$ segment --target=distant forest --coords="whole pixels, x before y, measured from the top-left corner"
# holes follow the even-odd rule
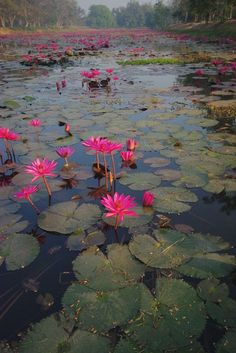
[[[154,6],[148,3],[140,5],[138,1],[132,0],[128,3],[126,7],[120,7],[110,10],[106,5],[91,5],[87,16],[84,11],[79,5],[79,1],[71,0],[0,0],[0,26],[12,28],[27,28],[31,29],[56,27],[57,28],[75,26],[87,26],[97,28],[122,27],[130,28],[145,27],[163,29],[171,23],[192,22],[223,22],[231,19],[236,18],[236,0],[170,0],[166,6],[162,1],[158,1]]]

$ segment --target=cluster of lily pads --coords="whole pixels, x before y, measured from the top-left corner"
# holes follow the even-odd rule
[[[38,214],[36,221],[39,228],[45,231],[48,237],[57,234],[59,239],[66,240],[66,248],[73,252],[80,251],[73,263],[74,280],[66,291],[62,299],[62,310],[34,325],[15,346],[0,343],[0,352],[9,353],[65,352],[70,353],[149,353],[186,352],[203,353],[203,335],[209,323],[221,331],[223,336],[212,349],[218,353],[233,353],[235,349],[235,303],[227,285],[223,281],[235,268],[235,257],[230,254],[231,246],[220,237],[196,232],[191,227],[176,224],[169,217],[186,213],[197,204],[202,195],[234,197],[236,191],[235,166],[235,136],[231,132],[231,125],[223,125],[221,120],[207,116],[207,112],[191,105],[166,103],[166,95],[176,95],[175,87],[168,92],[161,92],[152,87],[140,88],[138,84],[126,86],[128,98],[122,96],[124,73],[119,72],[121,84],[115,95],[108,96],[101,91],[95,99],[87,92],[78,93],[71,78],[66,77],[69,83],[63,95],[55,94],[55,86],[40,98],[33,97],[35,88],[29,85],[32,96],[27,95],[27,86],[21,85],[19,98],[3,100],[3,117],[10,117],[7,121],[9,128],[1,128],[3,153],[0,169],[2,186],[0,190],[0,263],[5,265],[7,271],[19,270],[32,263],[40,251],[39,241],[25,230],[32,226],[19,212],[21,207],[27,210],[30,219],[32,215],[24,202],[31,200]],[[119,242],[111,245],[105,229],[116,235]],[[185,87],[181,95],[192,93],[195,87]],[[61,73],[54,76],[62,88]],[[51,196],[51,205],[47,208],[47,192]],[[43,85],[44,78],[37,78],[36,85]],[[142,49],[133,51],[135,56],[142,53]],[[33,179],[37,178],[37,185],[30,185]],[[134,72],[127,70],[125,79]],[[65,98],[69,108],[64,112]],[[105,216],[103,205],[111,216]],[[157,215],[162,218],[163,222],[157,222]],[[53,102],[47,100],[49,91]],[[133,205],[135,196],[139,206]],[[87,151],[86,157],[82,143]]]

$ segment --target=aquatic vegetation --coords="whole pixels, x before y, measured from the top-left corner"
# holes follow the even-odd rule
[[[124,194],[120,194],[120,195],[116,192],[112,198],[109,194],[101,199],[102,204],[106,209],[108,211],[105,216],[108,217],[115,217],[115,228],[116,230],[120,221],[121,223],[124,219],[124,216],[134,217],[138,216],[136,212],[132,211],[131,209],[135,207],[136,205],[133,198],[128,195],[126,197]]]
[[[140,59],[129,60],[121,61],[116,62],[120,65],[142,65],[159,64],[163,65],[166,64],[183,64],[184,62],[184,61],[177,58],[144,58]]]
[[[236,267],[234,252],[235,196],[236,191],[234,113],[229,120],[224,113],[212,116],[208,111],[208,104],[229,104],[235,99],[235,59],[224,50],[223,54],[205,38],[196,43],[187,36],[141,30],[132,31],[116,29],[102,32],[95,30],[91,32],[15,35],[3,40],[7,53],[13,47],[20,54],[32,50],[24,59],[32,68],[23,67],[15,60],[2,63],[3,72],[1,80],[2,98],[0,105],[1,114],[0,141],[0,261],[3,292],[0,296],[0,319],[3,324],[2,338],[18,338],[15,344],[0,342],[0,351],[13,353],[69,352],[113,353],[134,352],[140,353],[195,352],[221,352],[234,353],[235,309],[233,272]],[[182,65],[152,65],[145,67],[117,66],[116,61],[152,60],[177,58]],[[38,215],[30,208],[29,201],[35,202],[41,211]],[[8,140],[3,137],[14,132],[18,137]],[[35,316],[34,324],[27,331],[33,312]],[[19,321],[16,315],[20,309],[22,314]],[[64,66],[47,68],[48,64]],[[208,327],[214,332],[214,342]],[[38,185],[31,185],[32,178]],[[11,326],[3,325],[10,320]],[[12,149],[12,140],[16,153]]]
[[[25,173],[34,175],[32,182],[34,182],[39,179],[42,178],[48,193],[50,197],[52,193],[46,177],[54,177],[57,175],[51,172],[56,168],[57,162],[53,161],[49,161],[49,160],[45,158],[41,160],[38,157],[36,160],[32,162],[32,164],[27,166],[25,169]]]

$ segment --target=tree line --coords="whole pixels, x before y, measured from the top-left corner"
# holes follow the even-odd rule
[[[236,17],[236,0],[169,0],[168,4],[160,0],[153,5],[149,3],[141,4],[135,0],[130,0],[127,5],[110,10],[106,5],[92,5],[86,17],[84,10],[79,5],[79,0],[0,0],[0,27],[42,28],[53,27],[66,27],[74,25],[85,25],[96,28],[124,27],[129,28],[146,27],[162,29],[166,28],[169,24],[177,22],[197,22],[201,21],[210,22],[222,22]]]

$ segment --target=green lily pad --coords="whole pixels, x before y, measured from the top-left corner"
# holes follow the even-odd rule
[[[118,343],[115,348],[114,353],[148,353],[148,352],[143,350],[143,348],[139,347],[135,342],[130,339],[126,339],[122,338]]]
[[[149,158],[145,158],[143,162],[147,164],[150,164],[151,167],[155,168],[168,166],[170,164],[170,160],[165,158],[155,157],[151,157]]]
[[[16,213],[21,207],[22,206],[18,203],[13,203],[13,202],[9,200],[4,200],[6,201],[0,201],[0,216],[4,216],[2,215],[7,214]]]
[[[38,256],[40,249],[38,241],[29,234],[10,234],[6,239],[1,242],[0,247],[0,256],[5,258],[5,262],[7,270],[11,270],[11,271],[22,268],[26,267],[28,265]]]
[[[81,330],[76,330],[70,338],[68,342],[68,346],[69,348],[67,352],[70,353],[87,353],[85,352],[94,353],[109,353],[110,351],[110,342],[108,338],[100,336],[96,334],[89,332]]]
[[[119,181],[122,185],[126,185],[133,190],[142,190],[151,189],[157,186],[161,183],[161,180],[158,176],[151,173],[143,172],[133,172],[135,173],[128,174],[120,179]]]
[[[157,280],[156,291],[156,297],[151,308],[151,313],[144,312],[131,323],[127,330],[133,340],[145,347],[147,351],[153,352],[174,351],[181,347],[191,347],[195,338],[200,336],[205,326],[206,320],[206,315],[204,305],[198,297],[194,289],[186,283],[181,280],[161,278]]]
[[[224,189],[225,188],[224,181],[219,179],[211,179],[207,184],[203,186],[203,190],[206,190],[204,191],[209,192],[217,194],[221,193]]]
[[[191,209],[191,206],[185,202],[196,202],[198,199],[196,195],[188,190],[185,189],[180,187],[158,187],[160,188],[152,189],[151,191],[155,196],[154,202],[153,206],[157,211],[167,213],[180,213],[188,211]]]
[[[3,102],[8,108],[15,109],[16,109],[20,107],[20,105],[17,101],[13,100],[6,100]]]
[[[28,225],[28,221],[22,221],[18,222],[22,217],[22,215],[18,214],[5,214],[1,216],[0,217],[0,235],[3,235],[15,233],[19,232],[25,229]]]
[[[182,265],[178,269],[178,271],[185,275],[198,278],[202,278],[215,277],[217,278],[224,277],[235,269],[236,264],[234,256],[227,255],[227,254],[208,253],[206,254],[198,255],[193,257],[190,261]]]
[[[101,212],[100,208],[96,205],[87,203],[80,206],[75,202],[70,201],[66,202],[59,203],[50,207],[45,211],[40,214],[38,218],[38,223],[39,227],[47,231],[56,232],[63,234],[69,234],[79,229],[87,229],[98,221],[101,216]]]
[[[75,305],[79,314],[77,324],[79,328],[82,327],[89,330],[94,329],[100,332],[104,332],[116,327],[124,325],[125,323],[136,315],[140,306],[140,292],[139,285],[133,285],[123,288],[115,289],[111,291],[97,291],[90,289],[87,287],[76,283],[72,285],[73,287],[73,292],[69,287],[64,296],[62,301],[65,309],[69,307],[69,311],[74,310],[73,306]],[[109,280],[113,280],[111,276]]]
[[[217,344],[217,346],[216,353],[234,353],[236,350],[236,329],[231,329],[227,331],[225,335]]]
[[[214,303],[209,301],[206,304],[206,308],[208,313],[211,317],[214,320],[221,325],[225,327],[231,327],[236,328],[236,301],[230,298],[224,298],[223,302]]]
[[[70,236],[69,237],[67,241],[67,248],[71,250],[78,250],[80,251],[86,249],[91,246],[98,245],[102,245],[105,241],[106,239],[104,233],[100,231],[96,230],[94,231],[89,233],[88,235],[84,232],[83,231],[79,231],[75,233]]]
[[[191,169],[181,168],[181,178],[177,181],[172,184],[175,186],[185,186],[188,188],[197,188],[202,187],[207,184],[208,180],[208,177],[206,173],[200,172],[199,171],[195,169]]]
[[[0,190],[0,200],[5,200],[9,199],[11,195],[12,195],[14,191],[14,187],[12,186],[3,186],[5,187],[1,187]]]
[[[145,264],[151,267],[162,268],[173,268],[177,267],[184,262],[189,258],[188,253],[184,254],[183,251],[178,251],[178,248],[177,248],[168,242],[160,242],[145,233],[144,235],[137,235],[129,244],[129,248],[132,254]],[[182,242],[185,238],[184,234],[181,239],[181,236],[177,241]]]
[[[171,169],[161,169],[156,171],[153,173],[161,177],[162,181],[163,180],[173,181],[181,178],[181,172],[179,170]]]
[[[198,284],[197,291],[200,297],[207,301],[218,303],[222,302],[227,298],[229,294],[229,290],[228,286],[224,283],[220,283],[219,279],[214,278],[210,278],[212,279],[206,279],[202,281]]]
[[[78,279],[86,282],[89,287],[98,290],[110,290],[123,287],[130,283],[134,282],[143,275],[145,271],[145,267],[133,258],[126,245],[123,246],[116,244],[108,246],[108,258],[96,247],[92,247],[85,251],[75,259],[73,268]]]
[[[147,224],[150,223],[153,217],[154,213],[152,209],[150,208],[151,209],[140,207],[136,207],[132,210],[136,212],[138,216],[136,217],[131,217],[127,216],[124,220],[123,222],[119,223],[119,226],[128,228],[139,227]],[[115,226],[115,218],[113,217],[106,217],[104,213],[103,217],[103,221],[112,226]]]
[[[58,353],[60,350],[60,348],[64,343],[68,335],[58,321],[52,316],[49,317],[34,325],[32,330],[27,334],[24,340],[20,343],[19,353],[43,353],[47,352],[54,353]]]

